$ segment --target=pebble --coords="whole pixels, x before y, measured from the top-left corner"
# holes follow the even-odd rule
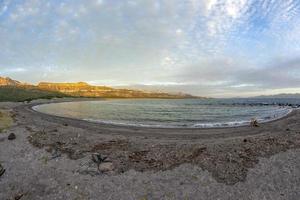
[[[99,167],[99,171],[104,172],[112,171],[114,168],[114,167],[112,162],[104,162],[100,164]]]

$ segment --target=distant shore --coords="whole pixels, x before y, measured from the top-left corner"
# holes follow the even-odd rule
[[[293,161],[298,163],[300,152],[300,110],[295,110],[283,118],[261,124],[257,127],[245,126],[241,127],[198,129],[151,128],[122,126],[95,123],[81,120],[52,116],[34,111],[32,107],[39,104],[72,101],[83,101],[91,99],[76,99],[37,100],[30,103],[0,103],[0,108],[10,112],[15,124],[0,134],[0,161],[6,171],[0,178],[0,199],[10,198],[17,194],[22,193],[25,199],[34,199],[38,198],[49,199],[98,199],[109,199],[111,195],[116,199],[121,198],[130,199],[130,195],[134,194],[135,199],[142,199],[148,188],[154,185],[161,185],[154,191],[150,191],[149,195],[158,195],[160,200],[169,188],[176,188],[171,195],[177,195],[175,199],[184,199],[182,195],[189,191],[196,195],[200,195],[207,199],[214,193],[216,198],[228,197],[226,191],[250,191],[254,194],[261,190],[256,183],[260,185],[269,184],[279,184],[276,191],[264,188],[266,192],[274,198],[282,193],[289,199],[294,199],[283,191],[300,185],[299,179],[295,180],[291,177],[300,177],[299,172],[291,171],[289,175],[283,173],[282,168],[275,169],[276,165],[259,164],[270,157],[285,166],[285,170],[291,170],[296,167],[285,160],[286,155],[293,156]],[[91,155],[96,153],[107,158],[106,164],[100,165],[101,173],[95,163],[91,159]],[[236,194],[237,199],[246,199],[246,192]],[[14,133],[17,139],[10,141],[6,139],[10,133]],[[260,172],[266,174],[255,178],[252,172],[255,168],[255,173]],[[127,186],[139,183],[132,191]],[[264,178],[272,171],[269,179]],[[275,180],[287,180],[282,183]],[[254,178],[256,182],[248,182]],[[45,192],[46,188],[51,188],[48,192]],[[300,195],[299,190],[293,192]],[[208,186],[199,186],[200,183]],[[271,165],[275,170],[270,170]],[[130,194],[125,193],[130,190]]]

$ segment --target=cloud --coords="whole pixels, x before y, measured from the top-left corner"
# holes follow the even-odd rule
[[[0,69],[0,73],[16,73],[28,71],[24,68],[18,67],[16,68],[5,68],[1,70]]]
[[[24,68],[23,73],[29,76],[20,75],[12,70],[4,72],[30,82],[36,82],[43,77],[51,81],[78,80],[94,80],[102,84],[104,79],[116,85],[127,84],[139,84],[162,85],[167,86],[173,90],[177,89],[187,90],[197,93],[239,94],[243,90],[255,91],[298,87],[298,60],[300,53],[300,4],[294,0],[263,1],[257,0],[176,0],[172,1],[166,0],[141,1],[133,0],[116,1],[100,0],[83,0],[65,1],[33,0],[15,1],[5,0],[0,2],[0,65],[13,69]],[[55,66],[50,71],[48,66]]]
[[[223,94],[226,92],[232,95],[247,95],[251,92],[259,92],[269,90],[281,90],[285,88],[300,88],[300,58],[291,58],[293,59],[281,61],[279,58],[272,61],[267,66],[252,67],[250,63],[240,62],[230,59],[214,60],[213,62],[211,59],[202,61],[202,62],[185,68],[175,73],[170,77],[160,77],[163,79],[167,79],[181,83],[191,89],[187,90],[200,95],[204,92],[209,93],[213,96]],[[207,91],[208,87],[210,91]]]

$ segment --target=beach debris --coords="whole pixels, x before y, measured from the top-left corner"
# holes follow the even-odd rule
[[[30,132],[34,132],[33,128],[29,126],[24,127],[26,128],[26,130]]]
[[[99,164],[103,162],[106,162],[104,161],[108,158],[106,157],[102,157],[101,154],[97,153],[93,153],[92,156],[92,161],[98,164],[99,162]]]
[[[107,157],[100,155],[102,154],[97,153],[93,153],[92,156],[92,161],[97,164],[98,171],[102,172],[111,171],[113,170],[113,164],[111,162],[107,161]]]
[[[44,135],[46,135],[46,128],[44,126],[43,128],[40,132],[39,130],[39,134]]]
[[[98,168],[99,171],[104,172],[112,171],[114,168],[114,167],[112,162],[103,162],[105,163],[101,163]]]
[[[0,163],[0,177],[4,174],[6,170],[4,168]]]
[[[259,127],[259,125],[257,119],[253,118],[252,117],[250,124],[250,126],[255,127]]]
[[[19,200],[26,194],[22,193],[19,193],[21,194],[17,194],[14,198],[14,200]]]
[[[57,159],[55,158],[61,157],[61,152],[57,149],[56,148],[52,151],[51,160],[53,159]]]
[[[51,132],[58,132],[58,129],[56,128],[50,131]]]
[[[12,140],[16,139],[16,135],[14,133],[10,133],[8,137],[8,140]]]

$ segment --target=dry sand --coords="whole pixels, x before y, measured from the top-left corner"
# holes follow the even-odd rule
[[[276,121],[262,124],[258,127],[248,127],[209,129],[174,129],[140,128],[106,125],[65,118],[51,116],[33,111],[31,107],[39,103],[56,102],[63,100],[53,100],[49,101],[37,101],[30,104],[16,103],[0,103],[0,109],[10,110],[15,122],[11,127],[0,134],[0,162],[7,171],[0,177],[0,199],[104,199],[244,199],[300,199],[300,111],[296,110],[288,116]],[[98,153],[107,158],[105,163],[100,164],[100,172],[96,163],[91,160],[92,153]],[[7,141],[7,137],[11,133],[16,133],[16,140]]]

